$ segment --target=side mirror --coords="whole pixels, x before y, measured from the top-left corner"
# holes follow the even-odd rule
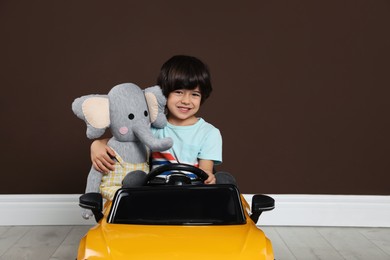
[[[94,215],[96,222],[99,222],[103,217],[103,212],[102,214],[103,206],[103,202],[102,195],[99,193],[87,193],[82,195],[81,195],[79,199],[79,206],[85,209],[88,209],[92,211]]]
[[[253,220],[256,224],[260,216],[263,211],[269,211],[274,209],[275,207],[275,201],[272,197],[265,195],[257,194],[253,196],[252,201],[252,208],[251,206],[252,215],[250,216],[252,220]]]

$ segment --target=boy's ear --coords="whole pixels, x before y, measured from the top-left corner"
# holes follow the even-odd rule
[[[155,86],[147,88],[144,90],[146,101],[148,106],[150,117],[151,122],[153,127],[158,128],[162,128],[166,126],[167,122],[167,121],[166,117],[164,113],[166,104],[166,99],[162,92],[161,88],[158,86]]]

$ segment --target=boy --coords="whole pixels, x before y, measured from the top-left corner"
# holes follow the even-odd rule
[[[161,138],[170,136],[173,140],[173,147],[167,151],[163,152],[156,152],[152,153],[152,167],[156,167],[163,164],[180,162],[193,165],[198,167],[207,173],[209,177],[205,180],[205,184],[225,183],[231,183],[235,184],[235,180],[229,173],[223,172],[218,172],[214,175],[213,171],[214,165],[222,163],[222,138],[219,130],[212,125],[208,123],[203,119],[196,116],[201,106],[210,95],[212,91],[209,69],[204,63],[195,57],[182,55],[176,55],[164,63],[160,71],[157,81],[167,99],[167,103],[166,110],[168,123],[166,127],[162,129],[152,129],[155,136]],[[114,161],[109,157],[115,153],[106,145],[107,139],[94,141],[91,146],[91,157],[94,167],[101,172],[106,172],[113,169]]]

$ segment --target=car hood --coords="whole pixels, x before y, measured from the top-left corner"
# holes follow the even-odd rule
[[[270,243],[262,231],[254,225],[245,224],[241,225],[211,226],[165,226],[143,225],[133,225],[111,224],[104,223],[98,230],[95,230],[95,236],[87,239],[91,241],[101,240],[98,244],[107,246],[105,250],[111,259],[157,259],[161,260],[190,259],[222,259],[226,260],[231,259],[266,259],[267,249],[270,250]]]

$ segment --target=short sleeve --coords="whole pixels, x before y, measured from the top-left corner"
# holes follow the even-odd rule
[[[221,164],[222,162],[222,137],[220,131],[216,128],[212,128],[208,133],[205,138],[200,150],[198,157],[200,159],[206,160],[210,160],[214,161],[214,164]]]

